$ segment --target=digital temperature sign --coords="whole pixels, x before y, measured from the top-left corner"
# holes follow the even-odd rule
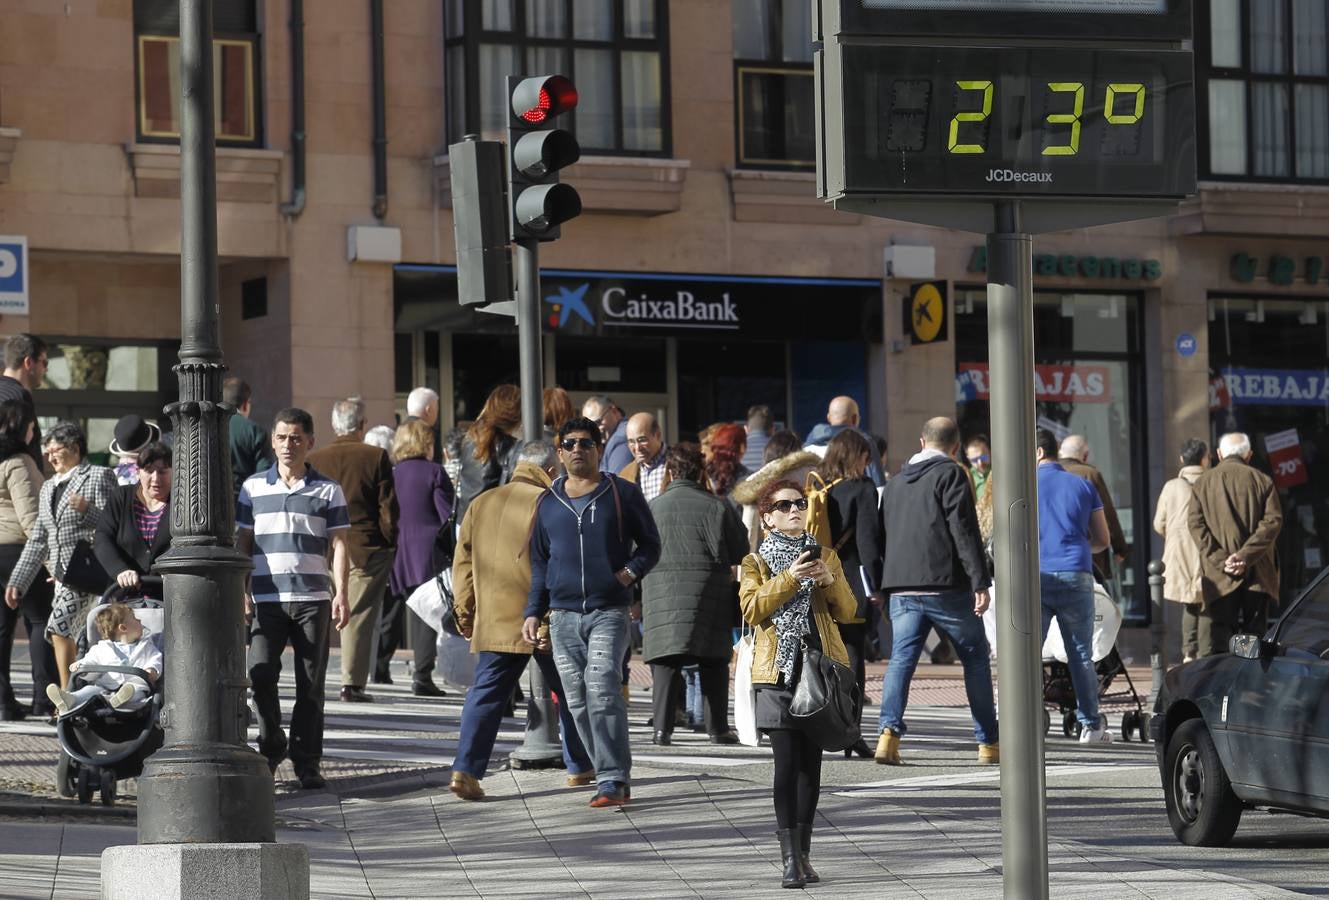
[[[1195,189],[1193,92],[1190,54],[1185,51],[1047,48],[993,48],[848,45],[842,48],[845,189],[850,193],[956,193],[970,195],[1128,196],[1181,197]]]

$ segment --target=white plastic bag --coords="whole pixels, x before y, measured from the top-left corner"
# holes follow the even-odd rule
[[[754,632],[745,628],[737,645],[737,657],[734,684],[735,697],[734,712],[736,730],[741,743],[748,746],[755,747],[759,745],[759,735],[756,728],[755,711],[755,692],[752,682],[752,667],[754,655]]]
[[[1122,622],[1122,614],[1105,589],[1095,581],[1094,586],[1095,614],[1092,641],[1092,658],[1095,663],[1105,658],[1112,650]],[[1055,615],[1050,623],[1048,633],[1042,649],[1043,661],[1057,661],[1065,663],[1068,659],[1060,629]]]
[[[442,622],[444,610],[444,600],[438,578],[429,578],[409,595],[406,602],[408,606],[426,624],[436,632],[442,632]],[[450,578],[450,570],[445,570]]]

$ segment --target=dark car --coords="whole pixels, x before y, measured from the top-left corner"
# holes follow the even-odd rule
[[[1230,840],[1245,809],[1258,807],[1329,818],[1329,572],[1326,568],[1264,635],[1234,635],[1228,654],[1204,658],[1170,670],[1157,700],[1149,731],[1156,747],[1170,824],[1181,842],[1197,846],[1222,846]]]

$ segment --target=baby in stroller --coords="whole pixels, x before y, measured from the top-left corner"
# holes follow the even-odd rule
[[[132,608],[122,603],[111,603],[97,613],[95,622],[102,639],[70,667],[71,676],[90,666],[128,667],[143,670],[148,675],[148,684],[140,677],[119,672],[103,672],[94,681],[65,691],[55,684],[47,686],[47,694],[61,717],[78,710],[98,696],[103,696],[111,708],[133,711],[146,705],[163,668],[163,654],[155,637],[148,635]],[[82,679],[71,678],[71,687]]]

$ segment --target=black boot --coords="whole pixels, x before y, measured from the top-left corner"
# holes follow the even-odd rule
[[[782,888],[801,888],[805,886],[806,879],[802,864],[802,855],[798,842],[798,828],[777,830],[777,835],[780,845],[783,865]]]
[[[820,881],[819,876],[810,864],[809,858],[812,827],[811,823],[797,825],[800,850],[800,859],[806,884],[814,884]]]

